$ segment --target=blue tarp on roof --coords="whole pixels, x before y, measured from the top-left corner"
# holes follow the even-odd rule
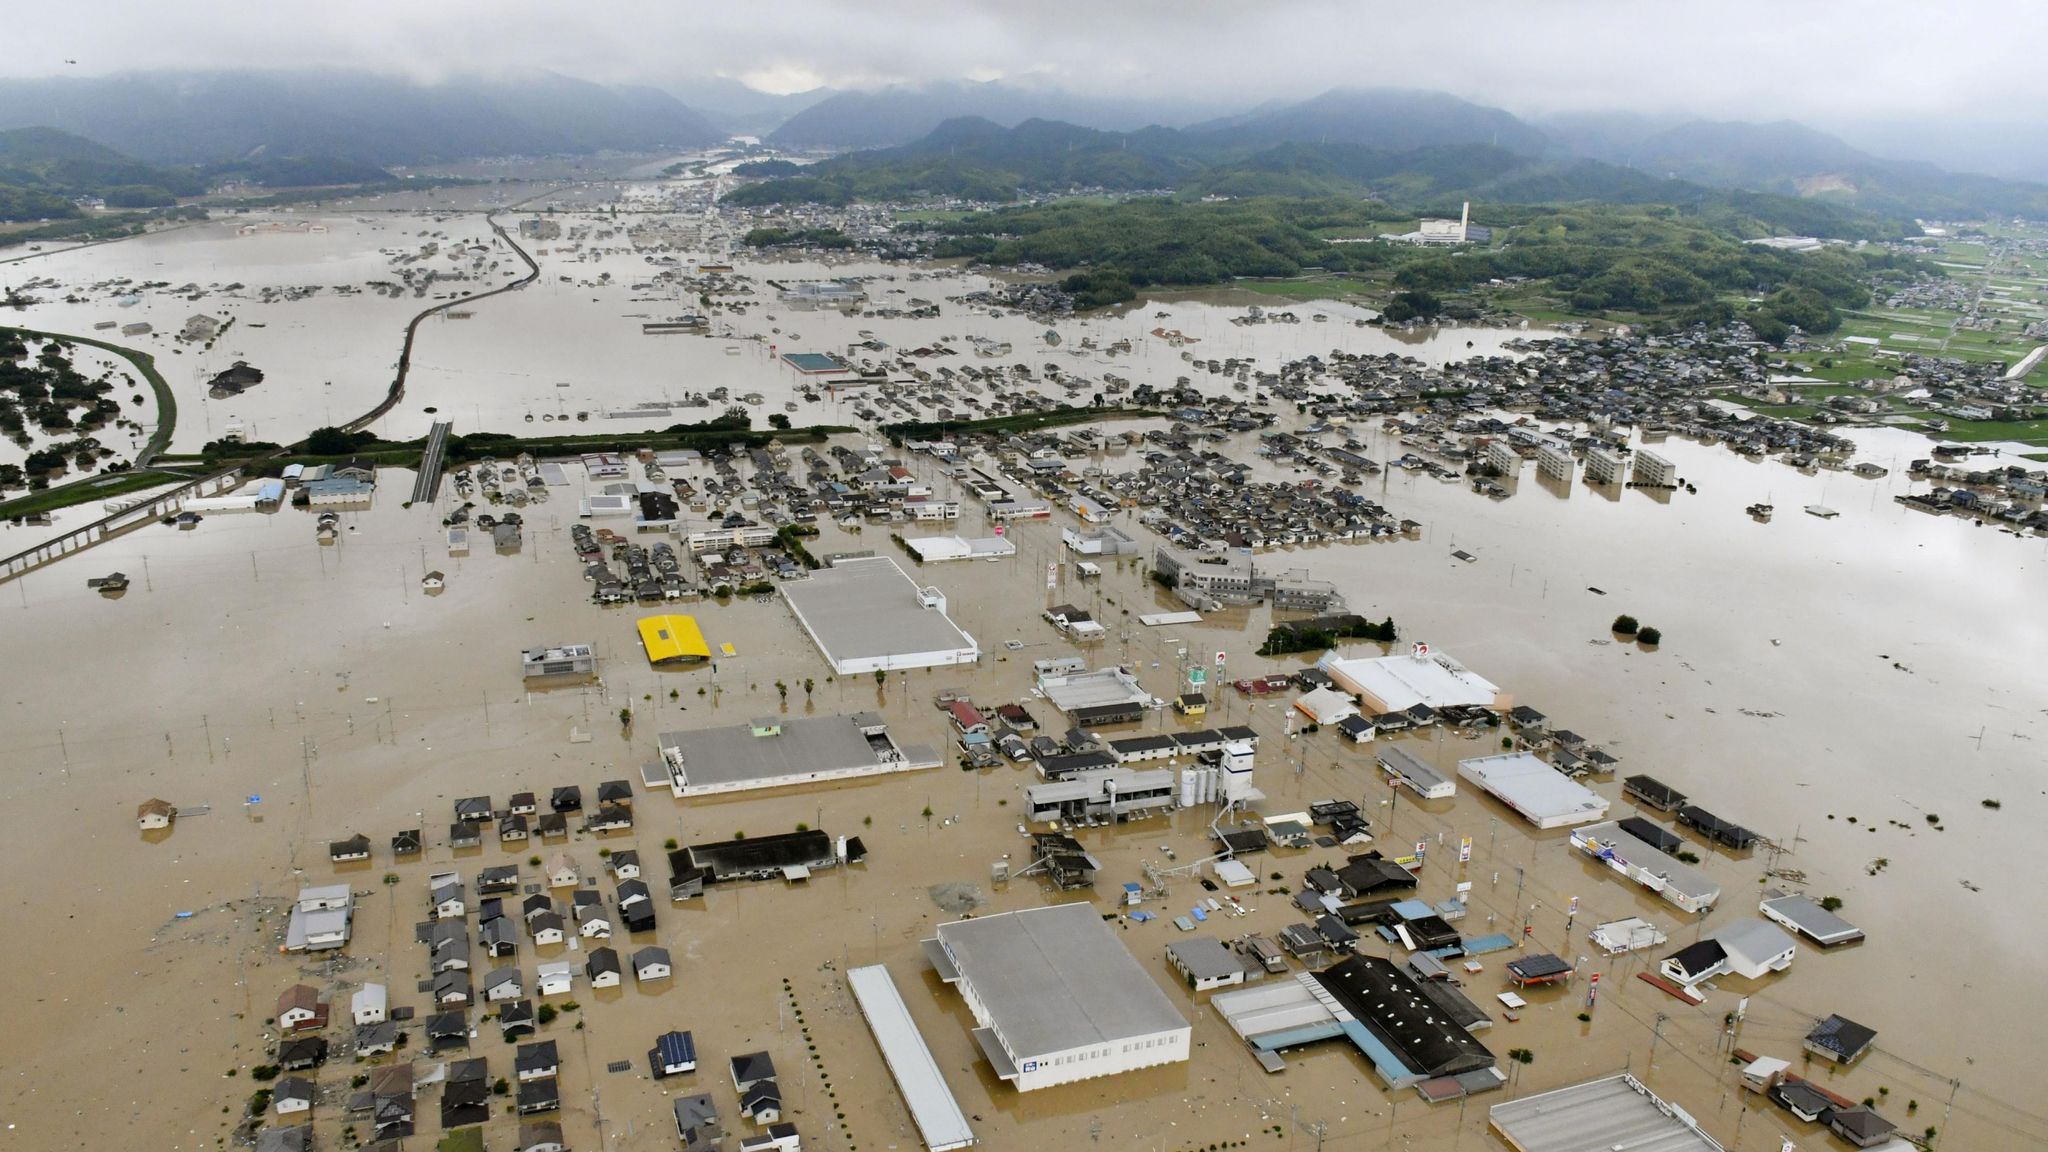
[[[1420,919],[1435,914],[1428,902],[1418,899],[1405,899],[1392,904],[1390,910],[1405,921]]]

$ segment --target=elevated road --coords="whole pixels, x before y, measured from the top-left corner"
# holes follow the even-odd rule
[[[431,505],[436,498],[442,475],[446,442],[453,422],[436,422],[432,426],[417,474],[411,501],[414,505]]]

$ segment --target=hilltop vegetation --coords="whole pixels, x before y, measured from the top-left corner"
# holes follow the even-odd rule
[[[72,201],[81,197],[98,197],[114,208],[146,208],[174,204],[179,196],[192,196],[204,191],[204,182],[194,171],[143,164],[94,142],[55,129],[35,127],[0,131],[0,221],[73,218],[82,214]]]
[[[1497,280],[1541,281],[1579,313],[1618,312],[1684,321],[1736,315],[1731,298],[1756,295],[1762,300],[1745,314],[1766,338],[1782,340],[1791,324],[1813,333],[1830,331],[1840,323],[1839,310],[1867,304],[1870,279],[1928,270],[1918,261],[1879,250],[1833,247],[1814,254],[1792,254],[1742,243],[1744,237],[1769,234],[1771,222],[1741,214],[1725,203],[1694,213],[1672,206],[1583,205],[1520,209],[1507,213],[1508,240],[1496,247],[1450,250],[1374,243],[1331,245],[1327,235],[1368,232],[1391,217],[1388,207],[1353,200],[1272,198],[1201,204],[1157,198],[1119,203],[1072,201],[979,213],[931,226],[943,234],[935,253],[1000,265],[1032,263],[1073,271],[1065,285],[1091,307],[1132,299],[1139,288],[1216,284],[1240,277],[1291,277],[1310,269],[1369,275],[1405,293],[1409,315],[1428,315],[1438,294],[1462,292]]]

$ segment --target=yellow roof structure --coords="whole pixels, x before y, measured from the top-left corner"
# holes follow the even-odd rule
[[[640,640],[652,665],[701,663],[710,659],[711,650],[692,616],[666,614],[641,618],[638,625]]]

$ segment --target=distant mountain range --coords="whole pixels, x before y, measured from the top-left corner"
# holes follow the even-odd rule
[[[239,174],[275,186],[375,181],[388,169],[491,156],[698,148],[746,133],[787,149],[855,150],[760,196],[883,197],[918,191],[987,199],[1076,186],[1182,189],[1226,195],[1350,193],[1364,187],[1407,198],[1647,197],[1672,194],[1671,182],[1788,197],[1892,217],[2048,216],[2048,187],[1884,158],[1798,123],[1734,123],[1629,114],[1581,114],[1534,121],[1440,92],[1348,88],[1235,113],[1211,103],[1083,96],[1025,82],[952,83],[774,96],[719,77],[679,84],[675,91],[596,84],[547,72],[427,83],[360,71],[122,73],[98,78],[0,79],[0,128],[53,128],[111,148],[114,161],[198,168],[203,176]],[[42,204],[66,183],[47,171],[4,178]],[[159,171],[148,180],[98,181],[96,187],[172,189],[179,182]]]
[[[429,84],[360,72],[322,71],[298,72],[248,71],[204,73],[136,73],[84,79],[0,79],[0,128],[39,126],[73,132],[140,159],[161,164],[204,164],[269,155],[333,158],[389,167],[486,156],[696,147],[720,142],[728,135],[675,97],[654,89],[608,87],[545,72],[509,79],[472,79]]]
[[[1518,153],[1490,143],[1471,142],[1396,150],[1354,143],[1288,142],[1258,146],[1242,127],[1147,128],[1132,132],[1110,132],[1037,119],[1007,129],[981,118],[951,120],[911,145],[841,154],[791,173],[735,189],[725,199],[739,205],[903,200],[930,197],[996,202],[1083,189],[1177,192],[1185,196],[1379,198],[1408,210],[1454,213],[1461,200],[1522,204],[1592,201],[1625,204],[1668,204],[1697,211],[1716,210],[1778,230],[1845,238],[1897,235],[1907,222],[1885,219],[1829,201],[1708,187],[1585,158]]]
[[[1342,89],[1221,118],[1141,118],[1141,105],[1110,106],[1000,84],[936,86],[834,95],[795,115],[767,139],[787,147],[918,150],[845,165],[875,177],[878,167],[894,165],[903,178],[941,148],[948,162],[925,166],[935,174],[953,173],[949,195],[1023,176],[1017,187],[1041,191],[1077,184],[1107,187],[1180,187],[1167,168],[1183,169],[1193,153],[1208,167],[1232,152],[1249,167],[1207,175],[1207,190],[1231,194],[1288,193],[1291,186],[1388,178],[1385,156],[1474,147],[1493,154],[1491,180],[1517,173],[1508,190],[1519,196],[1592,190],[1597,197],[1628,184],[1605,168],[1639,171],[1636,192],[1648,193],[1662,180],[1808,199],[1894,217],[1967,217],[1989,214],[2048,215],[2048,187],[2026,182],[1949,172],[1928,164],[1879,158],[1836,137],[1796,123],[1733,123],[1627,114],[1561,116],[1540,124],[1442,93],[1391,89]],[[1180,123],[1178,135],[1138,130],[1118,139],[1115,147],[1150,159],[1073,157],[1013,173],[1016,162],[1051,139],[1084,152],[1090,144],[1039,124],[1000,146],[1003,156],[991,158],[990,126],[1024,128],[1035,121],[1065,121],[1067,127],[1126,130],[1148,123]],[[1253,153],[1285,144],[1314,145],[1319,151],[1284,153],[1253,161]],[[1454,183],[1476,195],[1489,194],[1484,182],[1467,171]],[[1441,193],[1451,185],[1432,177],[1421,184]]]
[[[1271,107],[1194,125],[1190,133],[1233,144],[1265,145],[1280,142],[1351,144],[1379,150],[1398,151],[1461,145],[1483,145],[1519,155],[1537,156],[1551,147],[1546,133],[1502,110],[1472,103],[1444,93],[1396,89],[1337,89],[1301,102]]]
[[[1082,96],[1028,85],[1000,82],[954,82],[835,93],[795,114],[765,138],[776,147],[799,149],[868,149],[906,144],[919,140],[947,121],[974,116],[1007,128],[1035,118],[1104,129],[1129,130],[1155,124],[1182,126],[1220,113],[1221,105],[1138,98],[1117,99]]]
[[[1703,184],[1830,200],[1882,213],[1939,218],[2018,214],[2038,217],[2048,213],[2048,185],[1947,171],[1928,163],[1882,159],[1833,136],[1794,122],[1751,123],[1690,120],[1662,125],[1637,118],[1579,117],[1551,129],[1560,146],[1589,157]]]

